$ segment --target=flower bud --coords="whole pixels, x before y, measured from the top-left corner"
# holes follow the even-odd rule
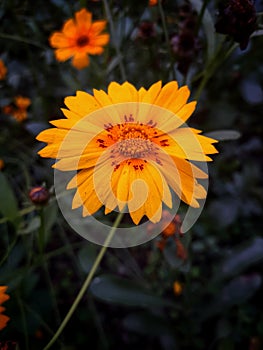
[[[50,197],[50,195],[49,190],[42,186],[36,186],[30,190],[29,195],[30,200],[36,205],[45,205],[48,201]]]

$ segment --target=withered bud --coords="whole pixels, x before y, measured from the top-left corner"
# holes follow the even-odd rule
[[[219,10],[218,17],[217,21],[215,25],[216,32],[227,35],[232,38],[239,43],[241,51],[247,48],[250,36],[257,28],[257,20],[255,7],[253,1],[249,0],[227,0],[219,3]]]
[[[138,31],[137,38],[144,40],[147,40],[155,37],[156,35],[156,31],[154,23],[150,21],[145,21],[141,22],[138,28]]]
[[[179,71],[183,74],[186,74],[188,70],[190,65],[197,54],[199,52],[200,46],[198,39],[192,31],[188,30],[184,30],[179,33],[180,34],[175,35],[171,38],[171,42],[172,50],[176,57],[178,62],[178,67]]]
[[[46,205],[50,197],[50,193],[49,193],[48,189],[42,186],[36,186],[30,190],[29,195],[30,200],[36,205]]]

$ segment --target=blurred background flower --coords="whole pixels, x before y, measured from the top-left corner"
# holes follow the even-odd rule
[[[7,69],[2,59],[0,59],[0,80],[4,80],[6,78],[7,70]]]
[[[89,55],[99,55],[103,53],[103,48],[109,41],[109,35],[100,33],[106,28],[106,21],[96,21],[92,22],[92,13],[84,9],[83,9],[75,13],[75,18],[67,20],[64,24],[61,32],[56,32],[51,35],[49,40],[52,47],[56,48],[55,53],[57,60],[62,62],[72,57],[73,57],[72,62],[73,66],[78,69],[82,69],[89,65]]]
[[[5,312],[5,308],[1,305],[10,298],[9,295],[6,294],[7,286],[0,286],[0,331],[4,328],[6,327],[7,323],[8,322],[10,318],[7,316],[2,313]]]
[[[21,96],[16,96],[13,103],[2,108],[4,114],[6,114],[10,115],[14,118],[19,122],[21,122],[28,118],[27,108],[31,105],[31,101],[29,98]]]

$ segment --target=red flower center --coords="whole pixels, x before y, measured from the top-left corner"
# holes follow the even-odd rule
[[[82,47],[86,46],[89,42],[89,38],[86,36],[80,36],[77,40],[77,46]]]

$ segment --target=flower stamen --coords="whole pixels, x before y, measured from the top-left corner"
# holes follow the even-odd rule
[[[89,38],[87,36],[83,35],[84,36],[80,36],[77,40],[76,43],[78,47],[82,47],[87,46],[89,42]]]
[[[133,158],[143,158],[150,154],[154,149],[154,147],[151,141],[143,138],[138,137],[136,138],[131,138],[125,139],[123,140],[118,143],[118,152],[126,157]]]

